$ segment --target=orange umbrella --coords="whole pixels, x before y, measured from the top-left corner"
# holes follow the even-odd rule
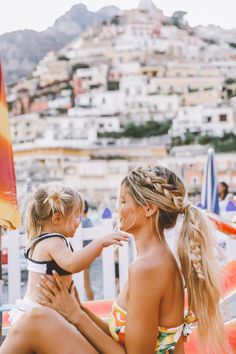
[[[2,292],[2,260],[1,237],[1,233],[2,229],[13,230],[20,226],[20,214],[17,206],[16,189],[16,181],[15,176],[13,154],[10,135],[10,131],[8,117],[8,108],[5,95],[4,86],[3,76],[2,72],[1,63],[0,64],[0,304],[1,306]],[[2,323],[2,313],[0,309],[0,323]],[[2,326],[0,326],[0,334],[2,337]]]
[[[206,216],[212,221],[215,226],[216,229],[233,239],[236,239],[236,224],[231,222],[224,218],[209,211],[206,211]]]
[[[20,223],[20,215],[19,211],[17,207],[16,186],[16,181],[15,176],[13,155],[8,117],[8,109],[5,95],[4,86],[3,76],[2,72],[1,63],[0,64],[0,227],[3,227],[4,229],[13,230],[19,227]]]

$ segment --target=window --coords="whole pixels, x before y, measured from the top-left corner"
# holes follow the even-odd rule
[[[207,116],[203,118],[203,122],[206,123],[211,123],[212,121],[212,117],[211,116]]]
[[[222,122],[227,122],[227,115],[225,114],[220,114],[219,117],[219,121]]]

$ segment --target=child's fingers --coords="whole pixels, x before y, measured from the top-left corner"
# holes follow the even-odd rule
[[[118,235],[120,234],[116,235],[118,237],[125,240],[128,240],[130,237],[126,235]]]
[[[113,243],[114,244],[121,246],[123,246],[122,242],[117,240],[114,240]]]
[[[127,232],[126,232],[119,230],[114,233],[119,234],[129,238],[129,237],[133,236],[133,235]]]
[[[118,236],[116,236],[113,238],[119,241],[123,241],[128,242],[128,238],[124,238],[123,236],[116,235]]]
[[[116,237],[122,240],[128,241],[130,238],[129,236],[116,234],[115,237]]]

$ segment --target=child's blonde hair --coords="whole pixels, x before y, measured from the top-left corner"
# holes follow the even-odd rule
[[[140,167],[133,170],[126,176],[122,182],[122,187],[127,187],[130,193],[137,205],[147,205],[150,203],[158,206],[158,210],[155,216],[155,224],[157,233],[160,237],[160,231],[174,227],[176,223],[178,215],[183,214],[184,218],[182,227],[178,241],[178,254],[188,293],[188,300],[189,312],[191,312],[196,316],[198,323],[198,331],[201,344],[211,349],[216,353],[224,353],[228,351],[228,345],[224,333],[224,325],[222,315],[219,307],[220,295],[220,286],[218,269],[214,251],[214,240],[211,233],[206,219],[202,212],[195,207],[191,206],[186,203],[186,191],[182,181],[174,172],[164,167],[157,166],[148,168]]]
[[[69,216],[76,212],[83,213],[84,206],[84,202],[82,197],[79,192],[69,187],[64,186],[60,183],[51,182],[47,184],[41,185],[38,188],[32,195],[28,206],[27,217],[27,232],[28,240],[30,241],[41,234],[42,230],[42,225],[49,220],[55,213],[59,213],[65,216]]]

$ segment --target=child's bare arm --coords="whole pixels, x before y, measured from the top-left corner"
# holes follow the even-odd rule
[[[93,241],[87,246],[77,251],[73,252],[66,246],[64,240],[58,238],[53,240],[50,244],[49,254],[56,262],[63,269],[72,273],[76,273],[81,271],[89,267],[89,265],[93,262],[95,258],[99,256],[103,249],[103,247],[107,247],[113,244],[122,245],[121,241],[127,241],[129,236],[129,235],[123,232],[115,232],[98,238]]]

